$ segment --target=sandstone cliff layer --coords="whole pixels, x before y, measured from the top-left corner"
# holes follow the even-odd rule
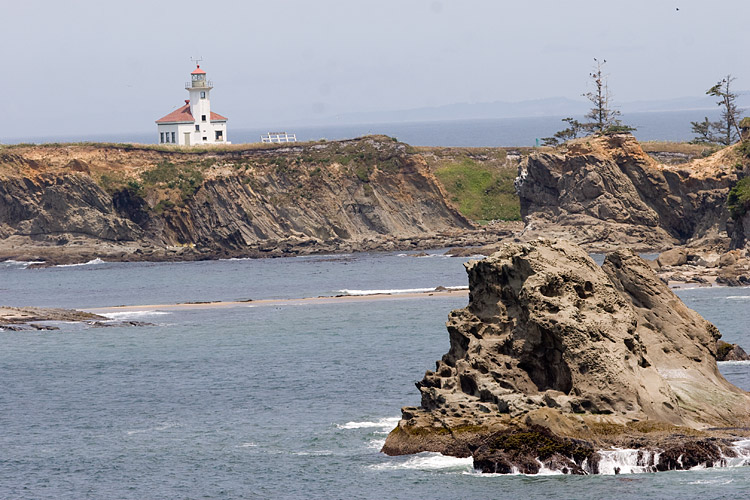
[[[410,153],[407,146],[384,137],[370,137],[357,140],[293,145],[264,148],[231,148],[202,151],[110,145],[85,145],[12,147],[0,150],[0,257],[45,260],[52,262],[99,257],[122,260],[278,255],[320,252],[437,247],[452,242],[473,244],[497,237],[478,230],[446,201],[444,192],[419,155]]]
[[[470,289],[469,306],[451,313],[447,324],[451,349],[417,385],[421,394],[421,406],[404,408],[397,428],[388,435],[383,451],[392,455],[432,451],[459,456],[474,456],[475,466],[487,472],[537,472],[541,466],[572,472],[597,472],[597,450],[614,446],[661,452],[664,461],[650,464],[658,470],[684,467],[667,458],[681,451],[685,463],[711,463],[729,451],[732,431],[710,430],[717,428],[742,428],[750,425],[750,395],[728,383],[716,368],[716,344],[720,334],[715,327],[689,308],[653,273],[647,263],[629,250],[610,253],[601,268],[579,247],[567,242],[542,241],[507,245],[490,257],[467,264]]]
[[[724,238],[727,246],[733,229],[726,206],[727,193],[736,182],[742,160],[736,147],[723,150],[711,156],[676,165],[661,164],[646,154],[636,140],[628,133],[572,141],[563,152],[533,154],[521,165],[516,183],[520,199],[522,216],[527,225],[525,237],[550,236],[565,237],[592,250],[605,251],[625,247],[647,250],[661,249],[702,239]]]

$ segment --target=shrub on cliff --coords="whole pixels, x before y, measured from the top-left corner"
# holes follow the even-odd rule
[[[729,192],[727,199],[727,206],[732,217],[732,218],[736,219],[740,218],[747,213],[750,208],[750,177],[747,177],[740,180]]]

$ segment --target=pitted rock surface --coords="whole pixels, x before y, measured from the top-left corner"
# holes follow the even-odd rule
[[[688,308],[653,272],[647,263],[629,250],[609,254],[601,268],[580,247],[568,242],[542,240],[524,244],[508,244],[489,258],[467,263],[470,291],[469,306],[451,313],[447,324],[451,349],[417,385],[421,394],[421,406],[403,408],[403,418],[385,443],[384,452],[394,454],[435,451],[466,457],[483,448],[483,460],[495,452],[486,448],[488,438],[513,429],[520,432],[531,426],[540,426],[559,437],[590,439],[585,447],[609,442],[590,431],[607,426],[623,430],[629,425],[655,422],[667,429],[676,428],[703,430],[712,427],[746,427],[750,416],[750,395],[728,383],[719,373],[716,362],[716,343],[720,335],[716,327]]]

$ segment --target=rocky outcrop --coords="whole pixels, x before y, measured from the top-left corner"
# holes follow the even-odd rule
[[[716,358],[717,329],[681,302],[640,257],[625,249],[609,254],[601,268],[581,248],[564,241],[552,242],[545,240],[522,244],[508,244],[490,257],[467,264],[470,290],[469,306],[452,312],[447,323],[451,348],[417,386],[421,394],[421,406],[403,408],[401,421],[388,437],[383,450],[390,455],[432,451],[459,456],[474,456],[475,466],[486,472],[537,471],[541,466],[571,472],[597,472],[598,450],[614,446],[664,452],[674,449],[695,449],[694,461],[729,453],[732,434],[709,429],[746,427],[750,422],[750,395],[728,383],[718,372]],[[651,464],[654,469],[679,467],[664,457]]]
[[[410,249],[483,243],[497,239],[498,231],[477,229],[448,202],[444,192],[421,156],[410,151],[407,146],[382,136],[354,140],[268,147],[230,147],[200,152],[178,149],[116,145],[9,147],[0,152],[0,259],[44,260],[51,264],[84,261],[99,257],[109,260],[178,260],[241,256],[273,256],[328,252]]]
[[[516,183],[521,205],[521,213],[527,225],[525,238],[541,236],[565,237],[592,250],[607,251],[617,248],[628,247],[646,250],[661,249],[707,237],[721,236],[728,239],[727,228],[728,213],[725,206],[728,191],[737,178],[736,166],[738,160],[733,147],[709,157],[678,165],[662,165],[644,153],[637,141],[629,133],[576,140],[563,152],[533,154],[521,165]]]
[[[729,343],[719,340],[717,343],[717,361],[746,361],[750,360],[750,356],[738,345]]]
[[[106,241],[132,241],[144,235],[138,225],[127,219],[120,217],[113,208],[111,198],[87,175],[75,173],[65,175],[53,174],[47,175],[15,176],[3,179],[0,183],[0,236],[22,235],[34,239],[47,239],[58,242],[67,235],[78,235]]]

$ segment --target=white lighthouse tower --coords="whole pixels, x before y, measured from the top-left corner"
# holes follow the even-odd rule
[[[228,144],[226,126],[227,118],[211,111],[210,106],[210,93],[214,85],[206,77],[206,73],[198,64],[196,68],[191,74],[191,81],[186,83],[185,88],[189,93],[189,97],[183,106],[156,121],[159,137],[159,142],[163,144],[189,145]]]

